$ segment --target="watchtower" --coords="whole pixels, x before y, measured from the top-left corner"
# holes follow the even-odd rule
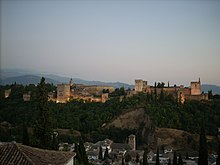
[[[199,81],[195,82],[191,82],[191,95],[201,95],[201,84],[200,79],[199,77]]]

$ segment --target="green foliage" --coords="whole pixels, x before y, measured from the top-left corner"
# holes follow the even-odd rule
[[[145,150],[143,156],[143,165],[148,165],[147,151],[148,150]]]
[[[156,164],[154,165],[160,165],[159,154],[159,149],[157,149],[156,162]]]
[[[38,86],[38,103],[37,107],[38,113],[38,117],[34,125],[34,133],[33,137],[34,137],[33,145],[40,148],[46,148],[50,149],[51,148],[52,140],[51,135],[52,137],[53,132],[49,109],[48,102],[47,93],[45,87],[45,80],[46,79],[42,78],[40,83]]]
[[[177,155],[175,150],[173,157],[173,165],[177,165]]]
[[[23,134],[22,140],[22,144],[27,145],[29,145],[30,141],[29,143],[29,138],[28,129],[26,123],[23,123],[23,130],[22,134],[23,132],[22,136]]]
[[[206,116],[205,121],[207,130],[207,134],[213,135],[217,135],[217,129],[220,124],[220,99],[215,99],[218,97],[213,97],[213,100],[207,101],[189,101],[182,105],[177,104],[177,101],[170,95],[168,95],[164,90],[162,94],[158,95],[153,92],[152,94],[146,93],[142,93],[135,95],[132,97],[124,98],[120,103],[119,96],[123,95],[124,88],[116,90],[117,96],[113,97],[105,103],[85,103],[78,101],[71,101],[65,104],[51,102],[47,102],[47,93],[52,91],[57,88],[51,84],[44,84],[43,101],[39,98],[39,83],[38,87],[32,84],[25,86],[14,84],[7,86],[0,86],[2,98],[0,102],[0,122],[6,121],[12,124],[13,127],[19,126],[25,121],[28,127],[42,123],[39,119],[40,109],[46,112],[44,117],[49,116],[48,119],[52,126],[48,128],[60,128],[80,131],[82,135],[83,140],[95,141],[102,140],[106,138],[109,138],[117,142],[123,142],[129,134],[134,134],[139,135],[138,130],[130,130],[115,128],[103,129],[103,126],[122,113],[128,110],[139,108],[144,108],[147,115],[149,115],[154,124],[159,127],[164,127],[180,129],[194,133],[199,133],[200,129],[200,123],[204,116]],[[18,134],[15,131],[12,135],[9,130],[4,130],[0,127],[0,141],[9,141],[14,135],[18,141],[22,142],[22,133]],[[21,94],[31,91],[31,98],[30,102],[24,102]],[[73,143],[76,139],[73,137],[64,137],[64,135],[59,135],[57,140],[66,140]],[[3,97],[5,89],[8,89],[11,88],[13,93],[10,97],[6,99]],[[30,141],[33,141],[33,136],[30,136]],[[138,141],[139,145],[142,143],[139,138]],[[45,129],[42,127],[38,126],[38,128]]]
[[[205,127],[203,122],[201,129],[200,135],[200,139],[199,154],[198,165],[208,165],[208,157],[207,142],[206,140]]]
[[[218,156],[216,160],[216,165],[220,165],[220,141],[218,147],[218,153],[217,151]]]
[[[99,160],[103,160],[103,158],[102,147],[100,145],[99,149],[99,153],[98,158]]]
[[[130,162],[132,159],[130,154],[126,154],[125,157],[125,162]]]
[[[122,156],[122,165],[126,164],[125,163],[124,160],[124,156]]]
[[[168,165],[171,165],[171,159],[169,157]]]
[[[87,165],[89,164],[87,155],[85,149],[85,148],[82,141],[78,142],[80,143],[75,143],[76,161],[75,159],[76,163],[74,164],[79,165]]]
[[[118,88],[115,89],[115,91],[109,94],[110,97],[124,96],[125,95],[125,90],[124,87]],[[106,91],[104,91],[106,93]],[[108,92],[108,91],[107,92]]]
[[[104,154],[104,161],[106,159],[110,159],[110,157],[109,152],[107,146]]]
[[[178,165],[183,165],[183,162],[181,154],[179,154]]]

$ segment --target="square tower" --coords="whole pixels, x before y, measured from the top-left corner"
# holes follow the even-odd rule
[[[70,95],[70,84],[58,84],[57,87],[57,102],[65,103],[65,102],[69,101]]]
[[[138,92],[143,92],[144,90],[147,86],[147,81],[143,81],[142,79],[139,79],[135,80],[135,91]]]
[[[200,77],[198,82],[191,82],[191,95],[201,95],[201,86]]]

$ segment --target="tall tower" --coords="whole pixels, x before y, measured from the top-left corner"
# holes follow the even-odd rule
[[[137,80],[135,80],[135,91],[138,92],[142,92],[143,90],[143,80],[139,79]]]
[[[70,80],[70,87],[72,87],[74,83],[72,77]]]
[[[200,79],[199,77],[199,81],[195,82],[191,82],[191,95],[201,95],[201,84]]]
[[[136,150],[136,141],[135,134],[134,136],[133,134],[129,136],[128,139],[128,145],[133,149],[131,150]]]

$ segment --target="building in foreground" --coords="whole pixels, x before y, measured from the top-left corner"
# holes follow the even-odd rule
[[[74,161],[74,157],[77,155],[73,152],[66,152],[47,150],[41,149],[23,145],[15,143],[0,143],[0,164],[3,165],[50,165],[48,164],[55,165],[73,165]]]

